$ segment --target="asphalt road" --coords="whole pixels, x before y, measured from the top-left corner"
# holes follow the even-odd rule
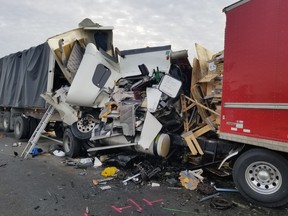
[[[210,200],[199,202],[199,200],[205,196],[196,191],[191,191],[183,188],[177,189],[169,187],[161,182],[159,187],[152,187],[150,182],[138,185],[130,181],[126,187],[119,179],[108,181],[106,185],[93,185],[92,179],[102,179],[101,173],[103,169],[102,167],[95,168],[91,167],[84,169],[76,169],[72,166],[68,166],[64,163],[65,159],[47,153],[25,160],[19,157],[25,146],[27,141],[21,141],[22,146],[15,147],[11,146],[16,142],[13,138],[11,134],[4,134],[0,130],[0,215],[6,216],[61,215],[74,216],[84,215],[85,210],[88,206],[90,216],[95,215],[103,216],[110,215],[207,215],[288,215],[288,206],[276,209],[271,209],[255,206],[245,201],[239,193],[221,193],[219,196],[229,201],[233,201],[234,205],[230,208],[226,210],[219,210],[211,207]],[[44,138],[40,138],[38,145],[46,152],[51,144],[56,144],[52,141]],[[99,187],[108,185],[112,188],[103,190]],[[150,201],[156,201],[149,204],[142,199]],[[14,152],[20,154],[15,157]]]

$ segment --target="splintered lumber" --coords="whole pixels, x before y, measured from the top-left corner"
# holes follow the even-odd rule
[[[192,97],[192,98],[186,97],[188,96],[184,96],[189,100],[190,100],[195,103],[196,103],[197,108],[200,116],[201,116],[202,120],[204,121],[209,115],[207,111],[208,110],[203,109],[203,107],[202,103],[204,103],[203,99],[202,101],[203,95],[201,87],[202,86],[196,85],[192,87],[192,93],[191,91]],[[194,98],[194,100],[192,99],[193,98]]]
[[[208,74],[204,76],[201,80],[197,81],[200,83],[210,82],[218,76],[218,74],[214,73],[208,73]]]
[[[201,155],[203,155],[204,154],[201,147],[198,142],[192,131],[188,131],[190,132],[185,132],[187,133],[182,134],[182,136],[186,142],[192,154],[193,155],[197,155],[199,153]]]
[[[184,137],[185,140],[192,154],[193,155],[197,155],[198,152],[197,151],[193,143],[189,137]]]
[[[197,155],[198,152],[201,156],[202,155],[204,154],[196,138],[197,138],[206,133],[209,131],[214,130],[214,125],[209,124],[208,124],[204,126],[200,128],[199,128],[195,131],[189,131],[183,134],[182,135],[182,136],[186,142],[192,154],[193,155]],[[216,123],[217,119],[215,116],[210,116],[208,119],[210,120],[212,124],[215,123]]]
[[[220,114],[209,108],[203,105],[196,100],[197,99],[193,100],[193,99],[186,96],[184,97],[187,98],[187,99],[192,101],[193,102],[198,106],[206,110],[208,110],[208,111],[213,113],[217,115],[221,115]],[[208,116],[207,116],[203,119],[205,120]]]
[[[186,100],[184,95],[182,93],[181,98],[181,103],[183,118],[184,126],[184,130],[185,132],[189,131],[189,123],[187,111]]]
[[[196,58],[194,58],[193,61],[193,67],[191,79],[191,86],[190,90],[192,93],[192,88],[201,78],[201,72],[199,60]]]
[[[210,125],[207,125],[194,132],[193,133],[193,134],[195,138],[199,137],[204,134],[211,130],[211,129]]]
[[[183,115],[184,129],[185,132],[189,131],[190,127],[190,122],[188,118],[188,114],[187,111],[188,111],[196,105],[195,103],[191,103],[191,101],[189,101],[190,103],[187,107],[187,103],[188,104],[184,94],[182,94],[181,97],[181,104],[182,110],[181,110]]]
[[[189,137],[192,141],[196,148],[199,154],[202,155],[204,154],[198,142],[193,133],[189,136]]]

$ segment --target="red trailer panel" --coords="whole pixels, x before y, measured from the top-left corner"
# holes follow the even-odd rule
[[[221,138],[244,142],[251,144],[258,145],[278,150],[288,151],[288,71],[287,67],[288,57],[288,0],[245,0],[237,3],[224,9],[227,15],[225,38],[225,54],[222,103],[220,135]]]

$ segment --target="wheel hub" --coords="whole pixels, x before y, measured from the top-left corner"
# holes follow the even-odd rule
[[[277,168],[271,164],[266,162],[260,161],[262,162],[255,162],[250,165],[246,170],[245,175],[246,180],[248,184],[252,189],[258,193],[265,194],[271,194],[276,192],[281,186],[282,182],[282,178],[281,174]]]
[[[92,130],[95,126],[96,125],[96,121],[94,119],[87,117],[85,117],[81,119],[77,122],[77,129],[83,133],[87,133],[91,131],[92,131]]]
[[[269,182],[271,176],[270,173],[265,170],[261,170],[258,175],[259,180],[264,183],[265,182]]]

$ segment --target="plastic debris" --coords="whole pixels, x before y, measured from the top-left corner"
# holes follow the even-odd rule
[[[93,167],[96,168],[102,166],[102,162],[96,157],[94,159],[94,163]]]
[[[157,183],[152,182],[151,186],[154,187],[159,187],[160,185],[161,184]]]
[[[34,147],[31,152],[30,155],[31,153],[32,157],[34,157],[42,153],[44,151],[40,148],[36,147]]]
[[[64,152],[60,150],[54,150],[53,152],[53,156],[54,155],[58,157],[64,157],[65,156],[65,152]]]
[[[200,181],[199,178],[202,177],[201,180],[203,177],[198,173],[197,172],[195,176],[195,170],[194,172],[189,170],[185,170],[180,172],[180,176],[179,179],[183,187],[190,190],[195,190]]]
[[[87,173],[88,172],[84,171],[78,174],[82,176],[87,175]]]
[[[109,177],[115,175],[117,171],[117,168],[115,167],[109,167],[105,168],[102,172],[101,175],[105,177]]]
[[[101,186],[100,189],[102,190],[106,190],[111,189],[111,186],[107,185],[103,186]]]
[[[19,146],[18,143],[14,143],[13,142],[12,147],[18,147]]]

